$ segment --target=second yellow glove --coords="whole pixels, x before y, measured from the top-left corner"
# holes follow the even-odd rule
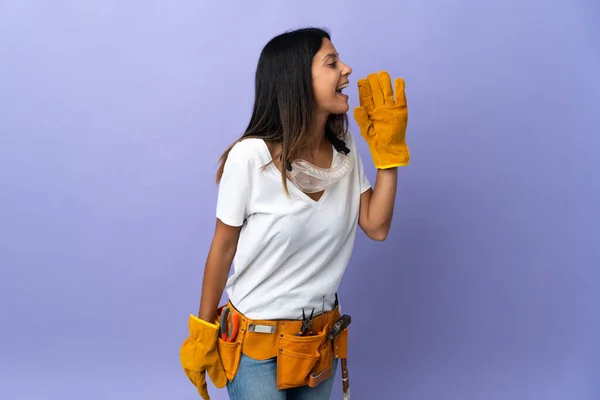
[[[217,341],[219,330],[219,325],[206,322],[190,314],[189,321],[189,329],[190,335],[183,343],[180,350],[180,360],[185,373],[190,380],[196,387],[201,397],[205,400],[210,400],[207,388],[206,377],[207,372],[214,385],[218,388],[222,388],[226,385],[227,381],[226,375],[217,348]]]
[[[405,84],[403,79],[399,78],[395,79],[395,87],[393,92],[390,76],[387,71],[382,71],[377,74],[370,74],[367,78],[363,78],[358,81],[359,97],[360,106],[355,108],[354,115],[362,136],[369,146],[375,167],[379,170],[408,165],[410,161],[410,153],[405,139],[408,119],[408,112],[405,91]]]

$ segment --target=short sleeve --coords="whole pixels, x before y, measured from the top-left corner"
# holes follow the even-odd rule
[[[238,147],[234,146],[228,155],[220,182],[218,192],[216,212],[216,217],[224,223],[231,226],[242,226],[248,215],[248,204],[250,192],[250,168],[248,158],[241,154]]]

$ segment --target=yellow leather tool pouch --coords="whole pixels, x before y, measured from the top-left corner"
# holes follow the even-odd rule
[[[222,363],[228,379],[233,380],[237,372],[242,354],[257,360],[277,359],[277,383],[278,389],[286,389],[305,385],[315,386],[331,375],[333,357],[346,358],[347,352],[347,328],[332,342],[327,338],[330,326],[340,317],[339,308],[316,316],[312,320],[312,331],[317,334],[309,336],[297,336],[302,327],[302,320],[253,320],[249,319],[237,311],[232,304],[228,303],[231,312],[240,314],[238,331],[235,340],[231,342],[226,342],[219,338],[217,344]],[[222,306],[219,310],[219,316],[222,309]]]
[[[226,376],[229,381],[233,380],[237,372],[241,358],[242,352],[242,344],[244,341],[244,332],[242,329],[238,329],[237,335],[233,341],[225,341],[219,336],[217,340],[217,347],[223,368]],[[224,305],[218,309],[218,319],[222,315]],[[235,312],[230,306],[231,312]]]
[[[279,389],[283,389],[307,385],[309,384],[311,374],[319,375],[323,371],[331,368],[332,363],[331,348],[331,344],[326,336],[329,323],[323,329],[315,335],[307,336],[298,336],[294,334],[281,333],[279,338],[277,360],[277,384]]]
[[[221,360],[226,376],[228,380],[232,381],[236,374],[238,369],[241,358],[241,341],[231,342],[226,342],[219,338],[218,337],[217,346]]]

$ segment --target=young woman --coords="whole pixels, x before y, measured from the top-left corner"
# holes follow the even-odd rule
[[[217,388],[226,386],[231,399],[329,399],[338,359],[345,359],[347,352],[347,329],[333,339],[327,337],[340,316],[336,292],[351,255],[358,225],[372,240],[385,241],[391,224],[397,185],[397,167],[409,164],[410,157],[405,140],[407,112],[403,80],[396,79],[395,98],[388,73],[372,74],[358,81],[360,102],[354,113],[363,137],[368,143],[377,171],[376,182],[373,189],[363,171],[363,164],[353,136],[347,129],[348,96],[343,93],[353,69],[342,62],[326,31],[312,28],[287,32],[272,39],[262,50],[256,73],[254,109],[247,130],[222,156],[217,178],[219,185],[215,232],[206,262],[199,313],[189,319],[190,335],[181,348],[181,361],[186,372],[204,399],[208,398],[205,377],[206,371]],[[225,289],[229,299],[228,305],[219,307],[219,301]],[[235,273],[228,279],[232,262]]]

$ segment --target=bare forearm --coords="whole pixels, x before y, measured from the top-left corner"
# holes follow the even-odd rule
[[[199,318],[208,322],[213,323],[216,318],[216,312],[226,284],[230,268],[235,252],[235,248],[231,249],[219,249],[211,248],[205,266],[200,304],[198,315]]]
[[[368,217],[369,225],[373,231],[377,232],[381,235],[386,236],[390,228],[392,220],[397,189],[397,184],[398,168],[391,168],[389,169],[381,169],[377,170],[376,181],[374,189],[369,201],[368,212]]]

